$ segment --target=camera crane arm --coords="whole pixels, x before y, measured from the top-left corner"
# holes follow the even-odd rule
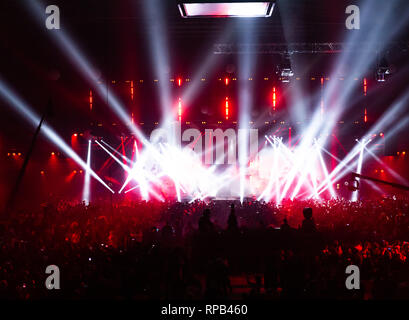
[[[353,173],[351,174],[353,179],[357,178],[371,181],[391,186],[395,188],[401,189],[404,190],[409,191],[409,186],[407,186],[399,184],[386,181],[379,179],[366,176],[357,173]]]

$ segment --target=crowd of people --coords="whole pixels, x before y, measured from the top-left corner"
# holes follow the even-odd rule
[[[322,200],[285,200],[279,205],[251,200],[242,202],[221,200],[187,202],[123,201],[116,203],[99,201],[88,205],[63,201],[45,204],[40,210],[14,212],[0,223],[0,297],[8,299],[77,299],[100,298],[127,299],[289,299],[293,298],[380,299],[409,299],[409,199],[381,198],[354,202],[342,199]],[[48,265],[57,265],[61,274],[60,290],[47,290],[44,284],[47,275],[45,271]],[[348,290],[345,285],[346,275],[345,270],[349,264],[360,267],[360,290]]]

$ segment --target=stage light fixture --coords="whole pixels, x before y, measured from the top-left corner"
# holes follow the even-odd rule
[[[379,62],[377,66],[376,75],[376,81],[381,82],[385,82],[386,80],[386,76],[391,74],[389,66],[385,57],[383,57]]]
[[[350,191],[354,192],[358,190],[360,186],[359,181],[353,178],[352,177],[349,181],[345,181],[344,184]]]
[[[271,17],[274,8],[275,1],[253,1],[227,0],[223,1],[205,0],[206,1],[198,0],[179,1],[178,6],[180,13],[183,18],[215,18],[238,17],[256,18],[257,17]]]
[[[289,53],[285,53],[282,57],[282,61],[281,62],[277,67],[276,73],[280,76],[280,78],[283,83],[287,83],[290,82],[290,78],[294,76],[294,73],[291,66],[290,54]]]

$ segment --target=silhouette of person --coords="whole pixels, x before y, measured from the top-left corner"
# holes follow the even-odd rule
[[[288,223],[287,219],[285,218],[284,217],[282,225],[280,226],[280,230],[286,232],[290,230],[291,228]]]
[[[238,229],[238,225],[237,218],[235,214],[235,209],[234,204],[231,204],[231,210],[230,214],[228,218],[228,230],[231,231],[237,231]]]
[[[168,240],[172,238],[174,233],[172,226],[170,225],[168,221],[167,221],[166,225],[162,228],[162,239],[164,240]]]
[[[307,233],[312,233],[317,231],[315,223],[312,217],[312,208],[308,207],[307,207],[303,209],[303,213],[304,219],[302,223],[302,228],[301,226],[302,231],[306,232]]]
[[[210,215],[211,213],[209,208],[205,209],[202,216],[200,217],[199,222],[199,231],[203,233],[210,233],[214,231],[214,226],[211,220],[210,219]]]

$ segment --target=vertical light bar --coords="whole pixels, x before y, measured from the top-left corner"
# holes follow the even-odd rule
[[[227,96],[225,99],[225,116],[226,120],[229,120],[229,101]]]
[[[179,98],[178,103],[178,118],[179,122],[181,122],[182,116],[182,102],[181,98]]]
[[[323,89],[324,83],[324,79],[325,78],[321,77],[321,98],[320,105],[321,115],[321,119],[323,118],[324,112],[324,96]]]
[[[82,200],[84,201],[86,205],[89,205],[90,199],[90,181],[91,155],[91,140],[89,140],[88,143],[87,163],[87,168],[86,166],[85,174],[84,183]]]
[[[89,95],[89,106],[91,112],[93,108],[93,97],[92,90],[90,90]]]
[[[225,85],[227,86],[229,83],[229,78],[226,77],[225,80]]]
[[[182,79],[180,78],[178,78],[177,82],[179,87],[182,85]]]
[[[276,87],[273,87],[273,111],[276,111],[277,100],[275,99],[277,98],[276,93]]]
[[[130,83],[131,88],[130,86],[131,101],[132,100],[134,100],[134,84],[132,80]]]

